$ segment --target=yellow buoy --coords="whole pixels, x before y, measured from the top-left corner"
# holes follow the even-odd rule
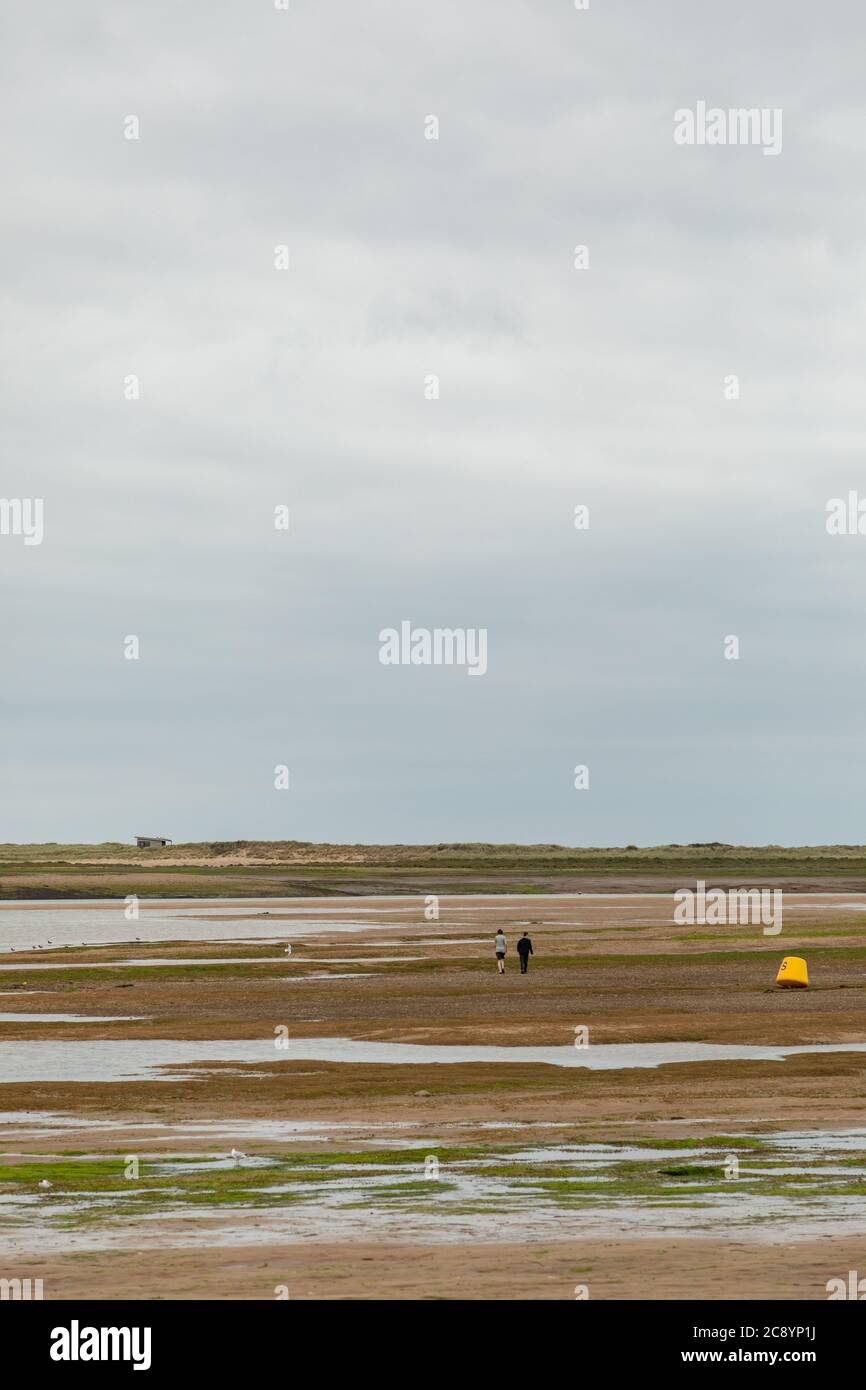
[[[783,959],[776,978],[777,985],[792,988],[807,988],[809,983],[807,965],[803,958],[788,956]]]

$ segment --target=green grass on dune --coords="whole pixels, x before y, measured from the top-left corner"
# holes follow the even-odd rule
[[[542,894],[556,888],[562,878],[659,878],[683,887],[699,878],[732,886],[757,880],[792,879],[807,887],[811,880],[839,879],[866,889],[866,845],[799,846],[741,846],[719,843],[635,847],[582,847],[455,842],[423,845],[334,845],[292,841],[230,841],[180,844],[157,850],[143,850],[118,842],[90,845],[56,844],[0,845],[0,898],[124,896],[132,891],[150,897],[338,895],[360,891],[423,894],[431,891]],[[39,879],[43,882],[22,883],[23,878]],[[200,862],[183,864],[188,857]]]

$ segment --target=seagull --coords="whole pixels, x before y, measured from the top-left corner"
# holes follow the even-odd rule
[[[248,1158],[246,1154],[234,1148],[232,1148],[230,1156],[235,1161],[235,1166],[238,1166],[239,1161]]]
[[[292,948],[291,944],[287,944],[285,948],[285,954],[290,955],[292,952]]]
[[[53,1185],[48,1179],[43,1179],[38,1182],[38,1187],[42,1189],[49,1189],[53,1187]]]

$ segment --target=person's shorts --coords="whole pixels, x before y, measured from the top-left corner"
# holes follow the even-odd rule
[[[505,951],[498,951],[495,953],[497,959],[505,959]]]

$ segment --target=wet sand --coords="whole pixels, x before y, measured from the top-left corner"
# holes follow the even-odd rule
[[[504,1242],[439,1245],[368,1243],[289,1242],[270,1246],[209,1247],[205,1259],[200,1251],[161,1245],[155,1249],[16,1260],[17,1276],[44,1279],[44,1298],[269,1300],[287,1294],[291,1300],[539,1300],[609,1299],[826,1300],[827,1282],[866,1265],[866,1239],[849,1237],[769,1244],[743,1240],[659,1239],[578,1240],[567,1237],[533,1244]]]
[[[334,1038],[443,1047],[561,1048],[573,1044],[575,1027],[588,1028],[590,1044],[683,1043],[793,1047],[866,1043],[866,897],[825,894],[787,899],[782,935],[766,938],[757,927],[673,926],[671,898],[665,896],[441,899],[439,921],[424,921],[422,900],[272,902],[233,910],[241,933],[266,927],[266,940],[204,942],[184,937],[185,922],[230,924],[211,904],[159,907],[159,920],[176,915],[171,937],[131,945],[132,923],[120,939],[84,949],[44,948],[0,957],[4,1011],[21,1017],[0,1021],[0,1042],[102,1040],[272,1040],[279,1026],[293,1039]],[[0,1113],[29,1112],[33,1123],[0,1124],[0,1172],[20,1154],[225,1152],[235,1142],[251,1155],[274,1149],[274,1136],[249,1131],[256,1121],[324,1126],[314,1144],[325,1151],[376,1144],[384,1124],[433,1143],[503,1143],[515,1122],[540,1141],[550,1142],[549,1125],[568,1126],[569,1137],[594,1142],[855,1127],[866,1124],[866,1054],[831,1051],[772,1060],[703,1060],[648,1069],[570,1070],[537,1062],[397,1063],[267,1060],[254,1065],[210,1063],[180,1080],[0,1083]],[[661,1239],[611,1226],[610,1239],[575,1242],[564,1216],[562,1240],[396,1244],[392,1241],[285,1240],[238,1251],[245,1227],[258,1213],[236,1212],[231,1249],[209,1239],[207,1219],[183,1226],[199,1242],[192,1250],[171,1244],[177,1226],[154,1220],[126,1234],[152,1253],[137,1265],[129,1250],[106,1248],[53,1255],[46,1297],[273,1297],[238,1271],[285,1267],[292,1298],[389,1297],[573,1297],[572,1266],[593,1265],[591,1297],[732,1297],[821,1298],[826,1280],[866,1264],[866,1231],[798,1241],[793,1219],[786,1250],[759,1228],[726,1241],[702,1237],[699,1210],[691,1234]],[[528,975],[520,976],[512,953],[505,977],[495,975],[491,938],[501,924],[510,940],[529,929],[536,947]],[[776,990],[773,980],[783,953],[806,956],[813,986],[807,991]],[[41,1245],[15,1259],[15,1273],[39,1275]],[[220,1137],[174,1130],[181,1121],[220,1124]],[[311,1148],[309,1130],[279,1139],[282,1150]],[[38,1125],[40,1115],[69,1117],[57,1131]],[[292,940],[293,953],[280,959],[275,941]],[[30,1019],[36,1010],[59,1015],[51,1024]],[[32,933],[39,936],[39,911],[27,908]],[[69,1012],[101,1021],[62,1023]]]

